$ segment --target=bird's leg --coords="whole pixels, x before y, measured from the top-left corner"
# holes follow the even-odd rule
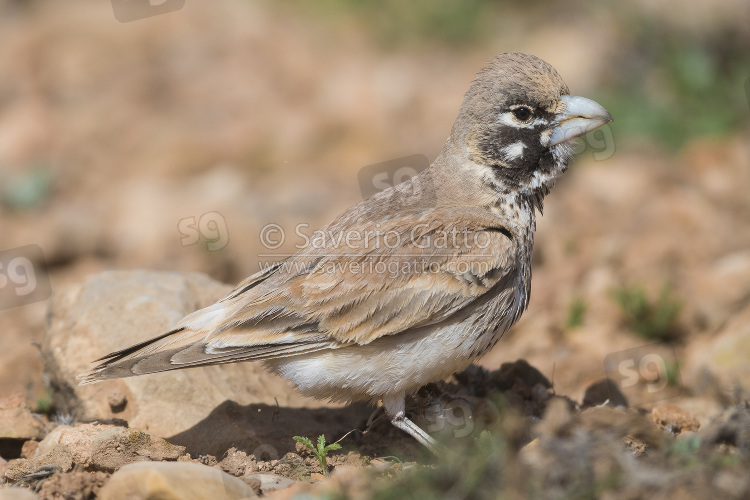
[[[367,421],[366,426],[366,431],[369,431],[372,426],[378,419],[379,421],[380,416],[384,411],[384,407],[377,407],[370,416]]]
[[[399,394],[399,395],[387,397],[383,399],[383,406],[386,414],[394,426],[410,435],[436,455],[439,455],[439,450],[438,443],[426,432],[405,416],[405,394]]]

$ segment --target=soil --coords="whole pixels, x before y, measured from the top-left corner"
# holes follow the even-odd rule
[[[278,458],[257,456],[249,451],[230,447],[221,457],[209,455],[192,456],[176,446],[168,459],[164,453],[165,445],[139,432],[137,460],[148,459],[190,461],[219,469],[241,479],[264,496],[290,497],[299,492],[368,496],[398,491],[399,486],[446,466],[464,468],[464,474],[477,474],[472,465],[473,454],[493,458],[481,447],[502,442],[506,460],[516,456],[515,478],[499,484],[477,478],[507,492],[516,490],[521,476],[529,482],[525,487],[541,488],[555,498],[582,492],[577,470],[598,467],[591,483],[583,485],[619,494],[611,498],[630,498],[655,492],[670,498],[684,490],[687,483],[703,494],[720,494],[728,498],[741,498],[750,492],[750,484],[745,473],[750,453],[750,403],[728,406],[710,423],[702,426],[689,412],[671,403],[646,411],[611,405],[608,398],[601,404],[584,408],[576,401],[556,393],[551,381],[522,359],[491,372],[474,365],[447,382],[429,384],[410,400],[406,412],[440,441],[443,457],[435,457],[376,413],[369,429],[365,421],[337,441],[343,448],[330,452],[325,471],[310,449],[298,443],[295,450]],[[126,428],[106,425],[113,444],[105,444],[97,434],[98,450],[91,459],[74,458],[70,466],[45,465],[34,460],[34,470],[7,482],[30,488],[46,499],[70,498],[93,499],[115,470],[132,461],[134,455],[115,451]],[[279,490],[263,484],[263,477],[290,478],[290,484]],[[410,486],[415,493],[438,494],[441,490],[418,481]],[[667,474],[661,484],[653,484],[647,473],[655,465]],[[689,479],[675,480],[687,465],[695,474]],[[97,425],[79,423],[76,428],[100,432]],[[84,457],[87,453],[72,449],[73,457]],[[613,469],[619,471],[617,478],[606,479]],[[628,457],[637,460],[626,467],[622,461]],[[564,461],[555,473],[555,458]],[[568,457],[555,457],[564,451]]]

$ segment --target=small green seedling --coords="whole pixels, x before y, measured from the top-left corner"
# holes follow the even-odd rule
[[[325,475],[328,475],[327,455],[329,451],[337,450],[341,448],[341,445],[337,443],[333,443],[328,445],[325,444],[325,435],[320,435],[318,439],[317,448],[313,446],[311,440],[305,437],[297,436],[292,437],[294,440],[302,444],[310,449],[320,464]]]
[[[568,315],[566,322],[566,328],[569,330],[575,329],[583,325],[587,307],[586,302],[581,298],[576,298],[569,304]]]
[[[53,404],[51,392],[49,388],[45,388],[45,392],[44,396],[38,397],[36,401],[36,406],[34,410],[37,413],[49,415],[52,413]]]
[[[650,300],[644,289],[639,287],[625,287],[613,291],[613,297],[620,307],[623,313],[625,324],[637,334],[643,338],[665,342],[676,340],[680,337],[680,329],[678,323],[678,317],[682,307],[682,302],[671,295],[669,288],[665,286],[657,300]]]

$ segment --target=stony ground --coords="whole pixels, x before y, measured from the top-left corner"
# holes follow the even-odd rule
[[[7,489],[0,490],[0,498],[22,498],[20,487],[45,499],[220,498],[293,498],[303,493],[316,497],[424,498],[429,496],[493,498],[500,494],[550,498],[746,498],[750,493],[750,406],[747,402],[723,407],[706,425],[676,404],[659,405],[648,411],[627,408],[627,398],[613,385],[602,383],[590,386],[582,403],[556,393],[549,379],[522,359],[491,372],[474,365],[448,383],[432,384],[422,389],[410,402],[409,412],[422,427],[431,430],[444,446],[440,457],[435,458],[378,416],[368,430],[365,418],[338,440],[342,448],[328,453],[325,470],[309,448],[288,438],[284,448],[269,445],[230,447],[217,455],[186,452],[186,448],[128,426],[126,421],[113,419],[87,423],[51,421],[47,416],[32,413],[19,397],[0,400],[0,452],[12,460],[0,462]],[[226,425],[226,421],[214,420],[212,426]]]
[[[554,63],[574,93],[597,98],[608,108],[617,104],[605,91],[632,77],[639,81],[618,99],[633,107],[647,94],[668,109],[685,108],[684,95],[672,95],[663,72],[638,76],[638,69],[660,50],[661,37],[680,32],[678,48],[702,39],[702,49],[729,52],[727,33],[746,40],[749,12],[731,0],[694,5],[679,17],[640,1],[627,8],[660,26],[647,55],[633,48],[638,32],[620,23],[629,16],[567,2],[552,13],[506,7],[488,39],[468,45],[429,43],[382,47],[359,25],[259,2],[188,3],[181,11],[132,23],[116,23],[110,3],[6,1],[0,1],[0,221],[3,265],[13,256],[30,258],[38,283],[29,300],[11,301],[24,273],[0,292],[0,498],[145,498],[164,487],[176,498],[248,498],[263,496],[373,497],[522,498],[747,498],[749,489],[750,311],[750,146],[747,119],[721,134],[695,136],[672,149],[652,135],[630,135],[617,112],[612,127],[582,141],[574,165],[548,198],[538,226],[530,309],[492,352],[466,373],[422,390],[409,405],[412,416],[444,442],[448,451],[436,459],[380,418],[367,430],[373,407],[331,405],[302,397],[254,363],[183,371],[77,388],[74,377],[105,353],[157,335],[184,315],[214,300],[277,253],[293,252],[297,224],[314,230],[369,191],[377,174],[395,174],[385,160],[418,154],[433,159],[448,132],[473,73],[498,50],[530,51]],[[343,449],[330,452],[328,478],[316,459],[292,439],[295,435],[339,441]],[[733,96],[732,110],[746,110],[745,76],[713,91]],[[260,237],[269,223],[278,224],[289,237],[270,256]],[[675,67],[711,69],[698,57],[675,57]],[[643,129],[664,122],[643,114]],[[724,111],[715,105],[705,120]],[[715,68],[733,65],[725,56]]]

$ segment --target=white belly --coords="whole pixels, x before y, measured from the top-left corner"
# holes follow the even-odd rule
[[[443,379],[466,368],[473,361],[489,350],[518,317],[521,309],[516,307],[519,300],[526,300],[517,293],[510,297],[500,297],[463,321],[439,327],[432,326],[381,338],[367,345],[354,345],[297,356],[269,360],[265,363],[271,370],[295,384],[303,395],[336,401],[375,400],[391,395],[410,394],[429,382]]]

